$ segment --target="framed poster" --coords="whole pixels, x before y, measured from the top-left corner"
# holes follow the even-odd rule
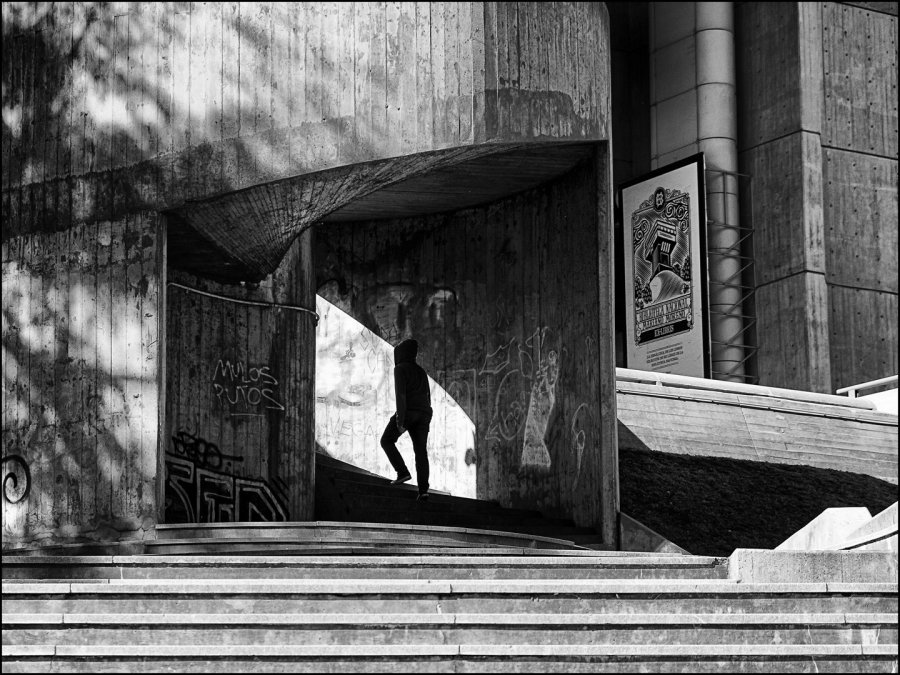
[[[625,351],[627,368],[702,377],[710,377],[706,252],[705,162],[701,153],[662,168],[619,187],[619,199],[623,236],[626,345]]]

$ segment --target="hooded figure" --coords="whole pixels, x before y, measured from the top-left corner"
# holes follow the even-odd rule
[[[396,404],[396,412],[389,421],[381,438],[381,445],[397,474],[397,478],[391,483],[400,484],[410,480],[411,476],[403,459],[396,447],[396,442],[402,433],[408,430],[413,444],[420,500],[427,498],[429,486],[429,467],[427,453],[427,439],[433,412],[431,406],[429,381],[425,370],[416,363],[418,344],[415,339],[406,339],[394,348],[394,377]]]

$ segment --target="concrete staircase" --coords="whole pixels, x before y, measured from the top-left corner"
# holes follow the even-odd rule
[[[535,510],[501,507],[497,502],[456,497],[440,492],[432,492],[427,502],[416,502],[417,488],[410,484],[394,486],[387,479],[318,452],[316,458],[316,515],[319,520],[441,526],[483,529],[561,539],[583,547],[598,549],[606,548],[600,535],[592,528],[576,526],[571,519],[547,517]]]
[[[380,553],[361,555],[348,547],[304,555],[264,555],[3,556],[3,672],[167,671],[186,672],[649,672],[666,671],[693,672],[897,672],[897,584],[891,583],[744,583],[729,576],[729,560],[696,556],[640,555],[578,549],[434,546],[428,550],[388,543]]]
[[[317,465],[317,521],[294,523],[224,523],[160,525],[153,541],[22,550],[3,557],[2,672],[829,672],[897,672],[897,560],[894,552],[785,552],[738,550],[729,558],[603,550],[596,533],[532,511],[502,508],[494,503],[436,494],[427,502],[416,502],[414,486],[390,486],[385,478],[321,457]]]

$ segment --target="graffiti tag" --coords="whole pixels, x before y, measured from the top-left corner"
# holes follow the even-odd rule
[[[248,479],[200,467],[194,461],[166,454],[166,522],[271,522],[289,520],[284,497],[274,485],[261,479]]]
[[[216,396],[222,406],[230,408],[233,415],[261,415],[258,409],[284,411],[285,407],[278,399],[277,391],[278,381],[271,373],[268,366],[248,367],[241,361],[233,362],[227,359],[219,359],[214,371],[212,385]]]
[[[2,457],[2,464],[5,472],[8,465],[12,469],[4,475],[4,497],[6,501],[13,504],[21,502],[28,496],[31,486],[31,479],[29,466],[27,461],[19,455],[7,455]]]
[[[222,468],[223,460],[244,461],[242,456],[223,454],[215,444],[180,430],[176,435],[172,437],[174,451],[175,455],[188,459],[205,468],[218,469]]]

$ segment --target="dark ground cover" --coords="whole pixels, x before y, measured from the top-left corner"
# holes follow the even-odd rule
[[[832,507],[867,507],[874,516],[897,500],[897,486],[870,476],[834,470],[733,459],[680,455],[637,449],[619,449],[621,510],[693,554],[727,556],[737,548],[774,548],[825,510]]]

